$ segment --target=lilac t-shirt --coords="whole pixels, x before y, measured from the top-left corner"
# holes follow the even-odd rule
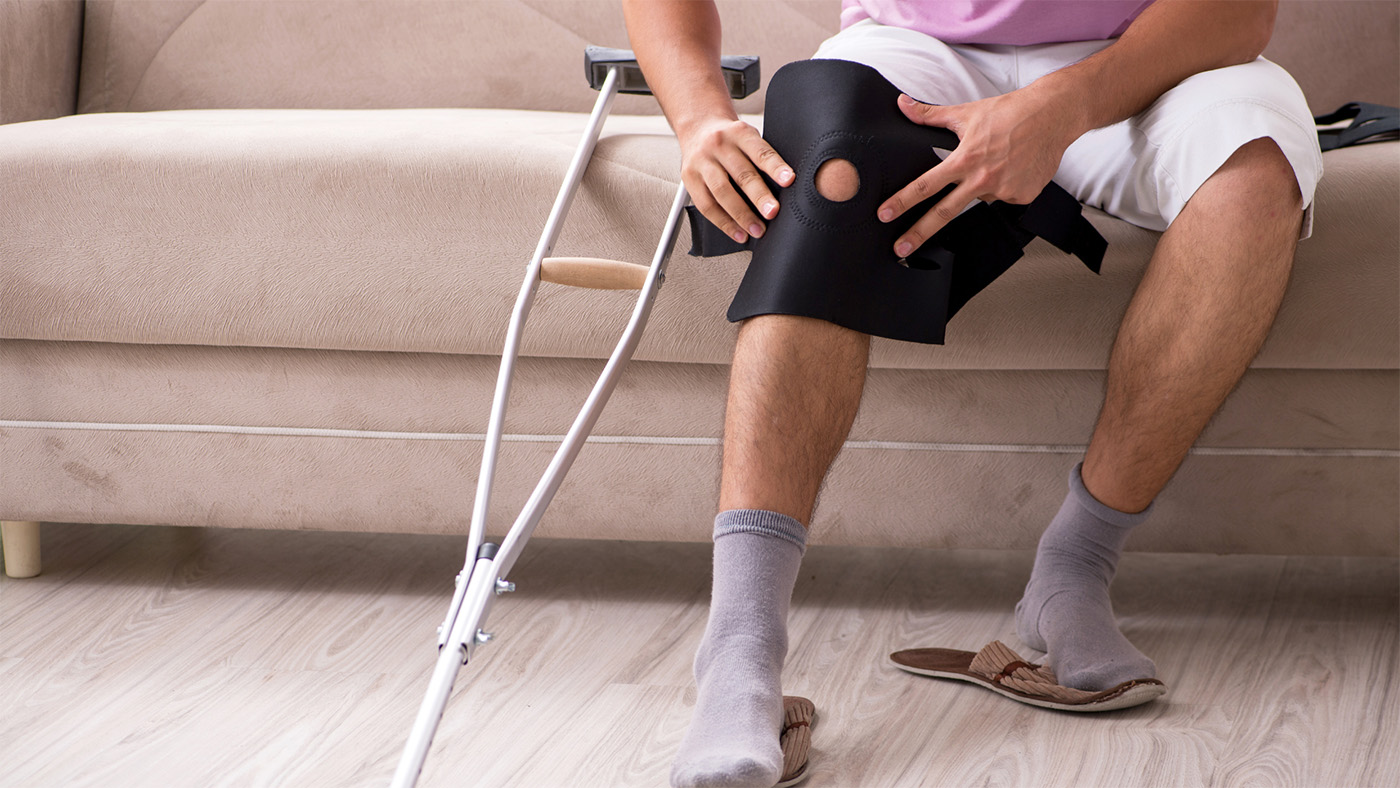
[[[948,44],[986,44],[1023,45],[1108,39],[1119,36],[1152,0],[842,0],[841,25],[843,29],[865,19],[872,19],[881,24],[911,29],[934,37]]]

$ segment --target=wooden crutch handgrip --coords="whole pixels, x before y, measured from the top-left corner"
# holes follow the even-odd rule
[[[570,286],[598,289],[626,289],[641,290],[645,284],[650,269],[646,266],[617,260],[590,258],[565,257],[561,258],[545,258],[541,263],[540,276],[543,281]]]

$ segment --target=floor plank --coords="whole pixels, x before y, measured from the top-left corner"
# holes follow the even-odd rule
[[[1257,651],[1258,669],[1249,689],[1253,703],[1242,704],[1228,756],[1217,767],[1217,782],[1232,785],[1360,785],[1379,772],[1387,749],[1394,751],[1394,743],[1382,740],[1387,727],[1394,732],[1397,632],[1394,602],[1399,591],[1393,571],[1378,562],[1343,558],[1289,559],[1268,613]]]
[[[1115,605],[1128,637],[1154,658],[1172,691],[1164,700],[1138,709],[1100,715],[1054,714],[1007,702],[975,687],[904,674],[887,662],[890,651],[926,644],[973,648],[997,638],[1033,657],[1015,639],[1011,610],[1031,567],[1025,552],[812,548],[794,594],[785,690],[817,701],[811,786],[1026,786],[1209,785],[1386,786],[1400,783],[1400,567],[1394,559],[1128,554],[1115,583]],[[65,786],[383,786],[391,775],[435,660],[434,630],[445,610],[466,541],[458,538],[105,526],[45,525],[45,574],[30,580],[0,579],[0,787]],[[511,575],[520,590],[500,599],[487,626],[498,634],[463,671],[420,782],[421,786],[663,786],[694,702],[690,663],[706,624],[709,545],[536,540]]]

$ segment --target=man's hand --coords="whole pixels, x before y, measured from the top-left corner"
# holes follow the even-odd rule
[[[902,97],[900,107],[913,122],[951,129],[960,139],[959,147],[947,159],[885,202],[877,212],[884,222],[953,184],[955,188],[895,243],[897,254],[905,257],[977,199],[1022,203],[1031,201],[1052,178],[1066,149],[1083,133],[1127,119],[1140,112],[1181,81],[1203,71],[1249,62],[1259,56],[1271,37],[1278,0],[1156,0],[1137,17],[1118,40],[1088,58],[1040,78],[1026,87],[997,97],[955,106],[922,105]]]
[[[623,9],[633,49],[652,89],[678,138],[682,153],[681,178],[695,205],[707,219],[741,244],[750,236],[762,236],[765,220],[775,217],[779,206],[759,172],[765,173],[784,187],[794,182],[793,171],[752,126],[739,120],[720,67],[720,18],[713,2],[694,0],[623,0]],[[743,195],[759,208],[762,219],[744,202]]]
[[[959,137],[959,146],[940,163],[888,199],[877,211],[878,218],[885,223],[907,212],[912,207],[950,186],[954,187],[895,242],[895,252],[903,259],[977,200],[1025,204],[1035,199],[1052,179],[1068,146],[1078,137],[1063,108],[1048,104],[1032,86],[1003,95],[960,105],[943,106],[918,103],[907,95],[899,96],[899,107],[911,121],[928,126],[947,128]]]
[[[740,120],[716,116],[687,129],[679,135],[682,152],[681,177],[695,205],[706,218],[738,242],[743,243],[749,236],[760,237],[764,231],[764,224],[735,188],[735,184],[762,215],[762,219],[772,219],[778,211],[778,203],[760,174],[760,170],[784,187],[790,185],[795,177],[792,170],[754,127]]]

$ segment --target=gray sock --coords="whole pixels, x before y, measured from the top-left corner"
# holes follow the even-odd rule
[[[1016,609],[1017,635],[1029,646],[1047,652],[1047,661],[1062,685],[1099,692],[1131,679],[1155,677],[1155,665],[1124,637],[1115,623],[1108,590],[1123,546],[1131,529],[1145,520],[1152,508],[1136,514],[1122,513],[1099,502],[1085,489],[1078,464],[1071,473],[1069,495],[1040,540],[1032,576]]]
[[[698,694],[692,719],[671,770],[671,784],[677,788],[711,786],[771,788],[781,776],[782,760],[779,739],[783,719],[781,673],[787,650],[787,619],[789,604],[806,544],[806,529],[798,521],[778,513],[759,510],[732,510],[719,513],[715,524],[712,598],[707,628],[694,663]]]

